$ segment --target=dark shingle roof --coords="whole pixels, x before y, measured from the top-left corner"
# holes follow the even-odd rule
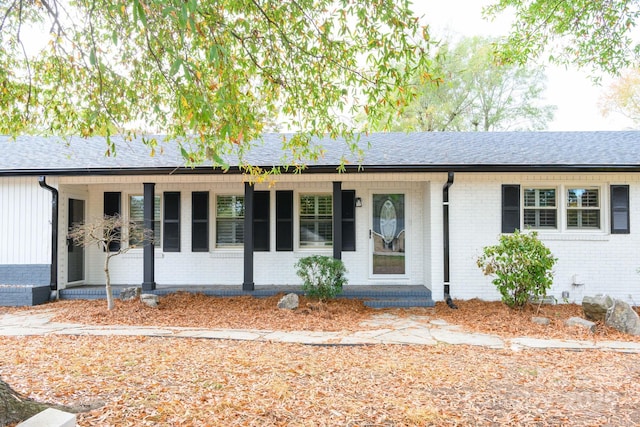
[[[469,132],[377,133],[362,137],[360,144],[366,151],[361,165],[366,170],[398,170],[402,171],[421,170],[443,171],[450,170],[498,171],[515,170],[629,170],[640,171],[640,131],[603,131],[599,132]],[[162,141],[154,156],[150,156],[150,149],[139,140],[127,142],[117,137],[113,139],[117,147],[117,156],[105,157],[107,144],[102,137],[63,139],[28,136],[19,137],[15,140],[0,136],[0,174],[89,174],[193,172],[192,168],[183,168],[185,163],[176,144]],[[244,156],[249,163],[262,166],[278,165],[282,160],[281,134],[268,134]],[[358,162],[343,140],[319,140],[326,151],[325,156],[310,166],[309,171],[332,171],[338,165],[342,156],[347,157],[354,168]],[[207,164],[197,167],[194,172],[212,173],[212,168]],[[231,168],[238,165],[230,158]]]

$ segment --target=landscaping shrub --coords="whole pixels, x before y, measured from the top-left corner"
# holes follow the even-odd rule
[[[537,237],[537,232],[522,233],[517,230],[512,234],[505,234],[500,236],[498,245],[483,247],[483,254],[478,258],[477,263],[485,275],[495,275],[493,282],[502,296],[502,301],[510,307],[522,308],[530,298],[540,299],[545,297],[547,290],[551,287],[553,280],[552,269],[557,260],[550,251]]]
[[[345,276],[346,270],[343,262],[328,256],[323,256],[315,255],[300,259],[295,265],[297,275],[303,280],[303,290],[307,296],[321,300],[325,300],[334,298],[342,292],[342,288],[347,282]]]

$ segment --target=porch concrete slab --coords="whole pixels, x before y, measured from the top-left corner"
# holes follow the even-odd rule
[[[434,328],[430,331],[433,338],[439,342],[454,345],[465,345],[489,347],[489,348],[500,349],[504,348],[504,343],[502,339],[496,336],[486,334],[472,333],[467,333],[439,328]]]

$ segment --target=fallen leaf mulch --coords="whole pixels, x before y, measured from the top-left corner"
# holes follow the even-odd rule
[[[296,344],[195,339],[103,336],[50,336],[0,337],[0,377],[22,394],[37,400],[90,410],[78,414],[78,426],[436,426],[590,426],[637,425],[640,418],[640,355],[597,351],[532,350],[518,351],[447,345],[423,346],[399,345],[341,346],[311,346]],[[575,339],[637,340],[600,325],[594,334],[564,326],[564,319],[582,314],[580,306],[567,304],[514,311],[497,302],[457,301],[458,311],[438,303],[435,308],[376,310],[365,307],[362,301],[341,299],[322,304],[302,298],[299,310],[291,311],[276,309],[278,298],[217,298],[181,293],[161,298],[159,308],[150,308],[137,301],[116,301],[116,309],[108,312],[105,301],[58,301],[25,310],[53,310],[57,321],[102,324],[164,325],[216,328],[323,330],[362,329],[359,323],[383,312],[425,321],[441,319],[469,330],[495,334],[506,338],[521,335]],[[531,315],[548,316],[552,323],[545,327],[531,323]],[[25,308],[0,308],[0,313],[19,311]]]
[[[0,377],[20,392],[34,399],[70,406],[86,406],[94,408],[78,415],[78,426],[394,426],[633,426],[640,420],[640,360],[637,355],[593,351],[573,352],[555,350],[515,351],[462,346],[411,346],[389,345],[363,346],[310,346],[295,344],[194,339],[102,336],[0,337]]]
[[[360,324],[379,313],[390,313],[400,316],[411,316],[418,321],[427,322],[437,319],[459,326],[465,331],[491,334],[506,338],[525,336],[546,339],[608,340],[640,342],[640,338],[619,332],[598,322],[595,333],[579,327],[565,325],[565,321],[572,317],[583,317],[581,305],[571,304],[545,305],[530,305],[521,310],[510,309],[501,302],[489,302],[476,299],[465,301],[455,301],[458,310],[451,309],[440,301],[432,308],[390,309],[374,309],[366,307],[363,301],[354,299],[336,299],[321,303],[300,296],[300,307],[296,310],[282,310],[277,308],[277,303],[282,295],[264,298],[255,298],[250,296],[234,297],[213,297],[198,293],[178,292],[160,298],[160,305],[156,308],[150,308],[138,300],[126,301],[115,300],[116,309],[108,311],[105,300],[64,300],[28,308],[30,310],[55,310],[53,320],[59,322],[106,325],[174,326],[208,328],[333,331],[368,329],[373,327]],[[549,318],[550,324],[545,326],[532,322],[532,316]]]

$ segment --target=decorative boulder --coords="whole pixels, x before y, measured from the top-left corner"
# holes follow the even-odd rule
[[[616,299],[612,308],[608,314],[606,319],[605,324],[619,331],[633,335],[640,335],[640,318],[630,305],[623,301]]]
[[[145,304],[151,307],[156,307],[158,306],[159,298],[157,295],[153,294],[141,294],[140,296],[140,300]]]
[[[584,314],[587,319],[598,322],[605,322],[607,317],[607,313],[613,308],[614,304],[613,298],[603,295],[597,295],[593,297],[584,297],[582,303]]]
[[[299,304],[299,298],[297,294],[293,293],[289,293],[281,298],[277,305],[278,309],[285,309],[294,310],[298,308]]]
[[[572,317],[565,321],[566,326],[574,326],[583,328],[587,329],[592,332],[595,332],[596,327],[595,323],[584,319],[579,317]]]
[[[131,300],[139,297],[141,293],[141,288],[139,287],[127,287],[129,288],[125,288],[121,291],[119,296],[120,300],[125,301]]]
[[[531,318],[531,320],[533,323],[545,326],[550,324],[550,319],[545,317],[535,317],[535,316]]]

